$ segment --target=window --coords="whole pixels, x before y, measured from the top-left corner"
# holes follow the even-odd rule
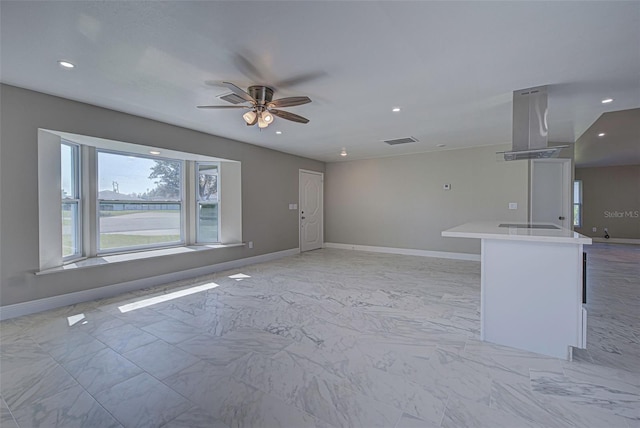
[[[179,160],[154,158],[128,153],[98,151],[98,252],[107,252],[184,243],[182,231],[183,215],[183,161]]]
[[[241,162],[200,154],[140,145],[44,129],[38,129],[38,216],[39,272],[57,269],[70,262],[90,265],[96,263],[93,258],[121,253],[148,252],[148,254],[131,255],[130,259],[160,256],[174,251],[150,251],[170,247],[201,245],[188,251],[208,250],[226,246],[239,246],[242,242],[242,179]],[[99,263],[110,263],[109,257],[102,257]],[[50,208],[60,206],[60,211]],[[81,258],[90,259],[82,263]]]
[[[68,260],[80,257],[82,253],[81,224],[82,212],[81,214],[80,191],[80,175],[79,146],[66,142],[62,142],[60,146],[61,164],[60,174],[61,178],[61,208],[62,230],[62,254],[63,260]]]
[[[218,233],[219,227],[218,220],[219,216],[218,203],[218,170],[219,168],[217,163],[196,163],[197,201],[197,242],[202,243],[218,242]]]
[[[583,181],[579,180],[574,181],[573,198],[573,227],[582,227],[582,182]]]

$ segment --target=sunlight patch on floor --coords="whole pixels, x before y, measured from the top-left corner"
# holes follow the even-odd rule
[[[218,284],[212,282],[209,283],[174,292],[131,303],[117,307],[123,313],[129,312],[138,309],[143,308],[164,302],[200,292],[218,287]]]
[[[80,322],[81,321],[85,320],[82,324],[86,324],[87,322],[85,319],[85,315],[82,313],[80,314],[79,314],[67,317],[68,323],[70,327]]]

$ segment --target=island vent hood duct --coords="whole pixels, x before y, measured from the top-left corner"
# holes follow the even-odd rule
[[[561,149],[568,145],[548,147],[548,140],[547,113],[548,112],[547,103],[548,96],[546,86],[525,89],[513,91],[513,119],[512,142],[512,151],[498,152],[498,154],[504,154],[504,161],[548,158],[557,157]]]

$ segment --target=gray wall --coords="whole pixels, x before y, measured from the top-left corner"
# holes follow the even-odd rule
[[[496,152],[510,149],[510,145],[493,146],[417,154],[387,158],[346,162],[328,163],[325,181],[325,242],[349,244],[479,254],[480,246],[479,240],[440,237],[443,230],[474,220],[527,221],[528,161],[497,161]],[[518,202],[518,210],[508,210],[508,202]],[[443,191],[443,184],[451,184],[451,190]]]
[[[600,238],[604,237],[604,227],[608,229],[611,238],[634,239],[640,239],[640,218],[635,216],[640,214],[640,165],[632,165],[628,166],[597,167],[589,168],[575,168],[575,180],[582,180],[583,192],[583,215],[581,228],[575,228],[576,231],[587,236]],[[597,228],[596,232],[591,231],[593,227]]]
[[[325,171],[324,163],[287,154],[111,110],[1,84],[0,101],[0,139],[2,156],[0,160],[0,199],[2,207],[0,222],[0,297],[1,305],[7,305],[200,267],[226,261],[299,247],[297,211],[288,211],[288,204],[298,200],[298,169]],[[37,139],[38,128],[43,128],[236,160],[242,161],[242,182],[243,240],[254,240],[254,249],[232,248],[191,253],[69,271],[38,276],[34,275],[39,266],[38,222]]]

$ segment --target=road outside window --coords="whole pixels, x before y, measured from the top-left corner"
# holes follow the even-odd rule
[[[98,167],[99,251],[113,251],[123,249],[151,247],[183,242],[181,231],[182,214],[183,162],[178,160],[145,157],[137,155],[98,151]]]

